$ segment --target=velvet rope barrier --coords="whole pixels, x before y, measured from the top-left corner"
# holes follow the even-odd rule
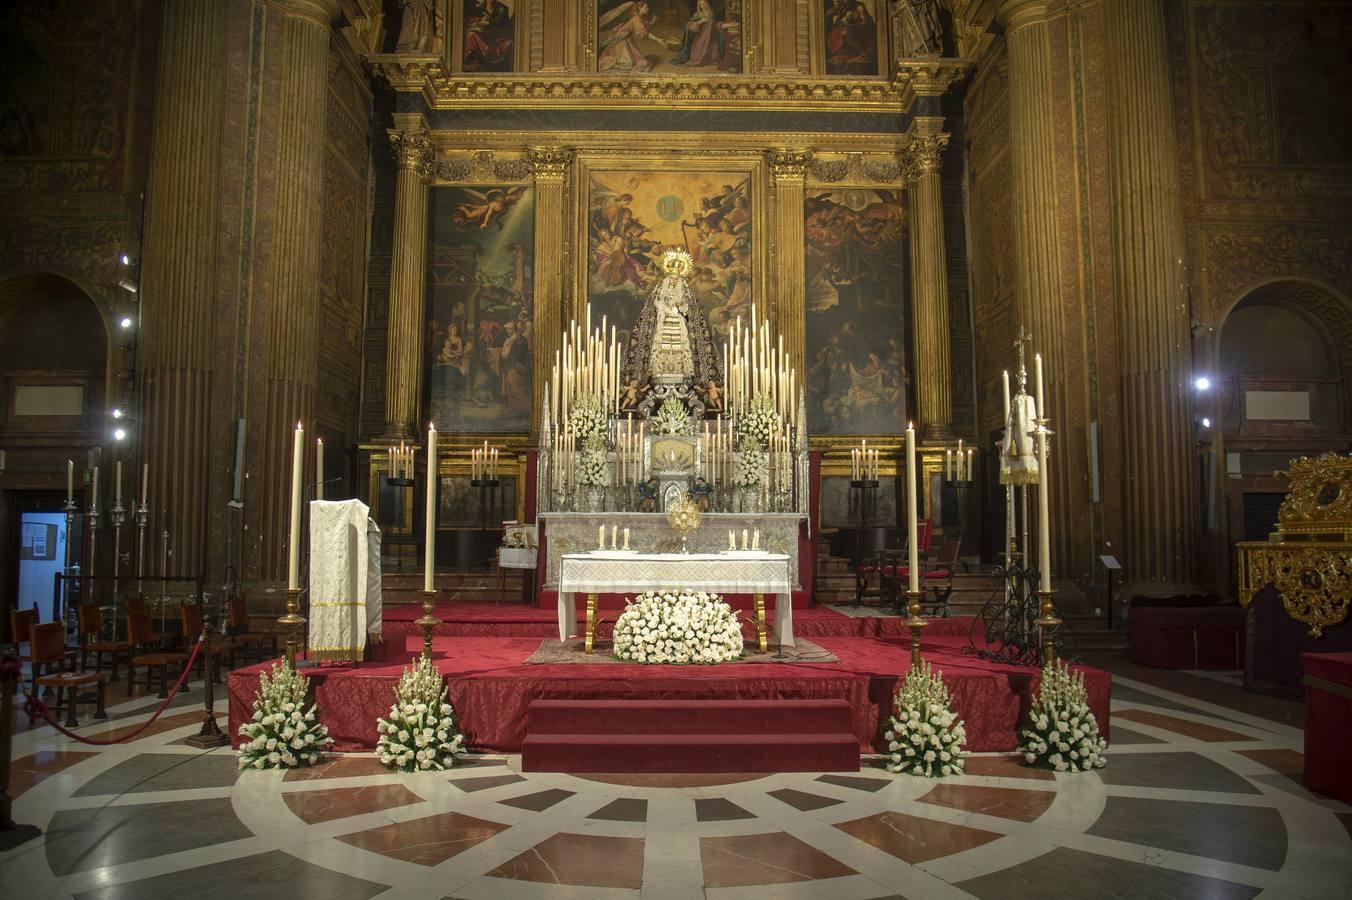
[[[114,740],[102,740],[85,737],[69,730],[52,717],[50,710],[42,700],[25,690],[24,712],[32,719],[40,716],[60,733],[80,743],[99,746],[107,746],[128,742],[137,737],[155,722],[173,700],[186,681],[204,641],[199,636],[178,680],[165,699],[146,722],[130,734]]]

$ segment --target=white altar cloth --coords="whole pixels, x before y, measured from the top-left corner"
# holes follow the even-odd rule
[[[382,620],[379,557],[380,530],[372,527],[366,505],[357,500],[333,501],[316,501],[309,504],[310,516],[309,634],[307,658],[320,661],[335,660],[362,661],[369,628],[379,628]]]
[[[558,616],[560,640],[567,640],[576,625],[576,593],[635,593],[647,591],[673,590],[752,594],[775,594],[776,600],[773,633],[776,640],[786,647],[794,647],[791,594],[793,578],[789,555],[765,552],[661,554],[614,551],[595,551],[588,553],[565,554],[560,557]]]

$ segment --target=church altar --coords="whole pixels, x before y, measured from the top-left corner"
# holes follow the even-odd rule
[[[567,640],[576,623],[575,593],[588,593],[584,646],[586,653],[591,653],[595,635],[597,595],[601,593],[633,593],[664,590],[749,593],[754,595],[758,645],[762,654],[768,650],[763,594],[772,593],[777,597],[774,626],[777,643],[793,647],[791,585],[795,574],[788,554],[759,551],[733,551],[701,553],[649,553],[597,550],[586,553],[567,553],[560,556],[558,608],[560,641]]]

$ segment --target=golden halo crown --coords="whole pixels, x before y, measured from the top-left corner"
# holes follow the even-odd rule
[[[664,273],[671,275],[688,276],[693,269],[693,261],[689,253],[683,249],[671,248],[665,251],[662,258],[661,266]]]

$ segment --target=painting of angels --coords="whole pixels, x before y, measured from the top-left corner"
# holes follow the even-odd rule
[[[742,69],[742,0],[597,0],[597,68],[600,73],[637,74],[696,72],[707,73],[740,73]]]
[[[909,378],[906,363],[907,304],[904,291],[906,220],[901,195],[887,189],[808,190],[804,211],[805,249],[808,425],[812,433],[838,435],[895,434],[905,429]]]
[[[533,401],[533,305],[534,203],[533,188],[517,185],[435,187],[430,193],[431,231],[429,243],[427,349],[431,412],[439,429],[449,432],[530,431]]]

